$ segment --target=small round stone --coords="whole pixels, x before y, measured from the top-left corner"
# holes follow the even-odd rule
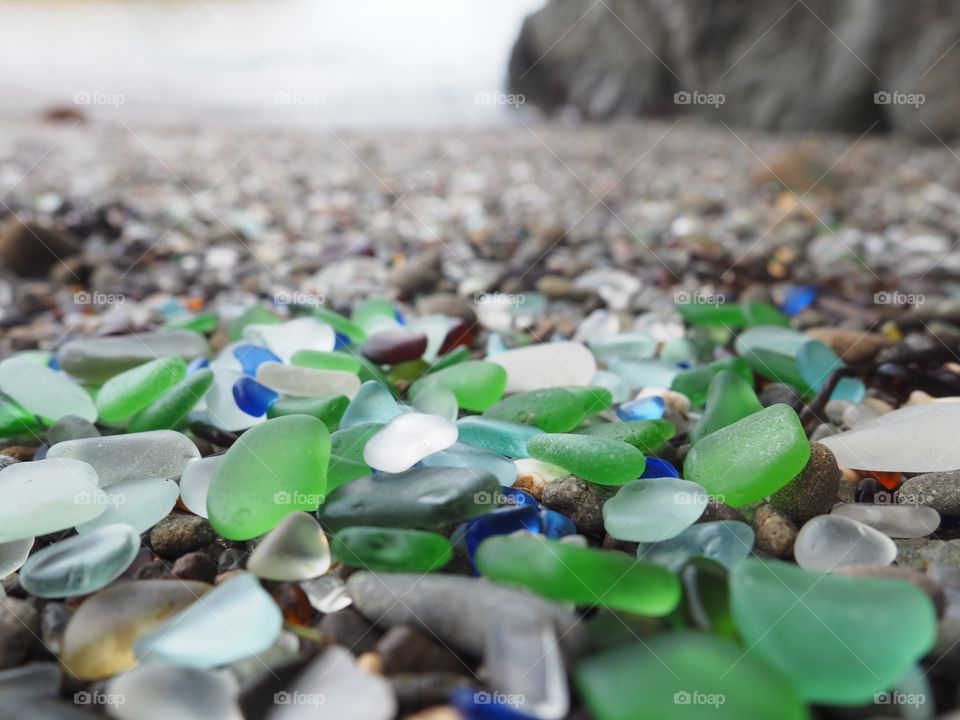
[[[754,516],[753,527],[756,534],[756,543],[758,548],[776,557],[787,558],[792,553],[798,532],[796,525],[786,516],[770,504],[765,503],[758,508]]]
[[[214,540],[215,536],[209,522],[203,518],[191,515],[175,514],[169,516],[156,525],[150,533],[150,544],[156,554],[169,559],[174,559],[189,552],[199,550],[211,544]]]
[[[841,475],[836,459],[831,451],[819,442],[811,442],[810,447],[810,458],[801,473],[784,487],[771,495],[770,500],[771,505],[796,523],[801,525],[814,517],[828,513],[836,501]]]

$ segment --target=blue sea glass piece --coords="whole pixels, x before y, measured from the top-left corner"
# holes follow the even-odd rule
[[[537,503],[533,501],[522,504],[503,506],[485,515],[467,521],[464,536],[467,552],[475,573],[474,557],[477,549],[482,542],[490,537],[498,535],[507,535],[520,531],[539,533],[543,530],[543,523]]]
[[[499,693],[491,693],[487,691],[461,688],[454,691],[449,701],[465,720],[537,720],[531,716],[513,709],[503,701],[507,698],[501,698]]]
[[[234,401],[243,412],[254,417],[263,417],[267,411],[279,398],[279,394],[275,391],[258,382],[251,377],[244,375],[237,379],[232,388]]]
[[[543,508],[540,512],[542,524],[542,532],[546,537],[554,539],[570,535],[575,535],[577,532],[577,528],[571,519],[564,515],[551,509]]]
[[[645,468],[639,478],[660,478],[667,477],[680,478],[679,471],[670,463],[657,457],[647,456]]]
[[[261,346],[249,344],[244,344],[234,347],[233,354],[241,364],[244,373],[252,377],[256,376],[257,369],[263,362],[274,362],[283,363],[282,359],[270,350]]]
[[[207,368],[210,364],[210,360],[205,357],[197,357],[188,364],[186,373],[188,377],[200,370]]]
[[[616,409],[616,413],[619,419],[624,421],[641,420],[654,420],[663,418],[665,411],[665,402],[663,398],[659,396],[650,396],[639,398],[619,405]]]
[[[349,347],[351,344],[351,339],[346,335],[340,332],[336,332],[335,337],[335,345],[334,350],[340,350]]]
[[[812,305],[816,299],[817,293],[816,289],[810,286],[793,286],[787,292],[780,309],[789,316],[793,317],[798,315]]]

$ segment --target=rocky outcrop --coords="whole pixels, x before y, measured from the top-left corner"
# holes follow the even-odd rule
[[[813,129],[863,132],[872,126],[935,142],[960,137],[960,5],[948,0],[845,0],[596,0],[553,0],[525,20],[510,61],[511,92],[519,93],[551,114],[573,109],[588,120],[641,115],[692,114],[734,126],[789,131]]]

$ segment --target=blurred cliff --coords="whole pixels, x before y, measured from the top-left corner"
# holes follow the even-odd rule
[[[733,126],[780,131],[817,129],[862,132],[868,129],[887,130],[931,143],[960,138],[960,4],[947,0],[673,0],[553,0],[526,19],[512,53],[509,69],[511,90],[551,113],[571,111],[587,119],[656,115],[694,114]]]

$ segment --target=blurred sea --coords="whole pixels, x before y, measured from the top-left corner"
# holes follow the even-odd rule
[[[6,60],[0,67],[0,117],[30,117],[51,106],[78,106],[91,116],[124,120],[269,122],[354,127],[377,126],[423,127],[493,125],[512,122],[519,110],[503,92],[510,49],[525,15],[543,4],[544,0],[3,0],[0,4],[0,45]]]

